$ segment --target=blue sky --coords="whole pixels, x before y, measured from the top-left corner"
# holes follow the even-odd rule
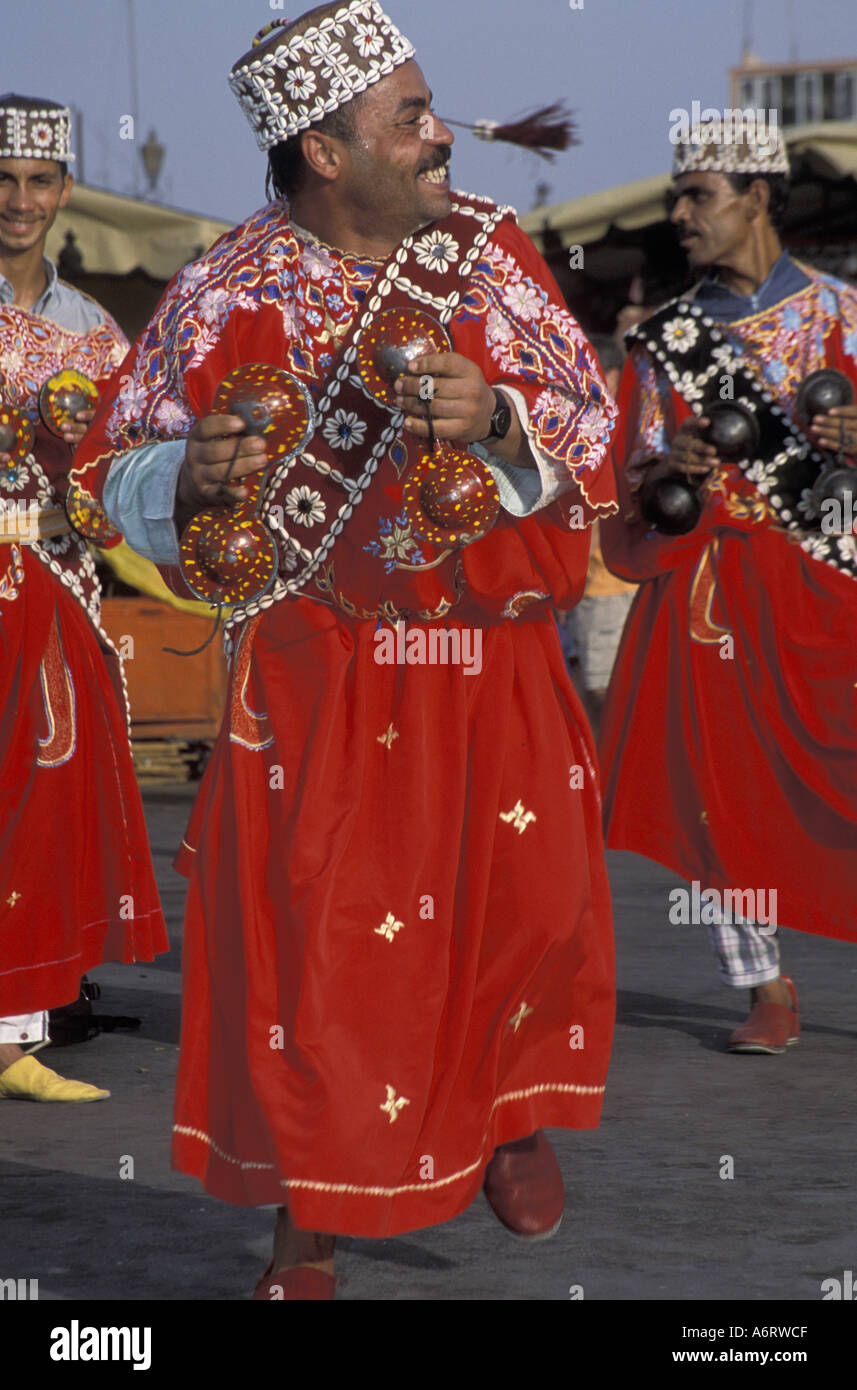
[[[440,115],[462,120],[507,119],[561,97],[576,109],[582,144],[547,164],[531,155],[476,141],[466,132],[456,132],[453,184],[528,211],[539,179],[551,183],[553,202],[656,173],[669,166],[668,111],[696,100],[719,108],[729,104],[728,69],[740,60],[746,0],[583,0],[583,9],[572,9],[568,0],[388,0],[386,8],[416,47]],[[81,0],[74,6],[59,6],[55,0],[27,0],[16,7],[15,33],[3,32],[1,88],[68,102],[84,111],[85,182],[128,194],[144,187],[137,170],[140,146],[153,126],[167,150],[160,189],[161,202],[237,222],[264,202],[265,161],[225,80],[230,66],[247,48],[255,31],[284,10],[267,0],[135,0],[140,116],[135,143],[119,139],[120,118],[133,110],[127,0]],[[810,6],[798,0],[752,0],[753,50],[770,61],[788,60],[794,39],[800,59],[857,57],[856,0],[828,0]],[[286,14],[296,15],[308,6],[301,0],[285,0]]]

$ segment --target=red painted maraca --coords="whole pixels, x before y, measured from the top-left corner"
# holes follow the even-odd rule
[[[265,439],[268,460],[264,469],[241,480],[251,496],[239,505],[210,507],[198,513],[187,526],[180,542],[181,565],[186,583],[199,598],[218,604],[244,604],[268,591],[279,569],[279,549],[272,531],[259,515],[265,485],[273,467],[288,461],[304,448],[314,432],[315,411],[309,391],[292,374],[265,364],[248,364],[233,371],[218,385],[211,413],[241,416],[247,433]]]

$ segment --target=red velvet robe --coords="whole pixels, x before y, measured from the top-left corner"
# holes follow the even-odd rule
[[[644,351],[635,350],[620,387],[621,428],[615,442],[621,511],[602,526],[603,552],[612,571],[641,585],[626,625],[604,711],[599,745],[605,782],[605,823],[608,846],[642,853],[707,888],[776,891],[779,924],[837,938],[857,939],[857,584],[851,576],[813,556],[813,531],[787,532],[760,492],[734,465],[718,467],[705,487],[706,503],[699,526],[683,537],[656,536],[638,517],[635,494],[644,457],[668,452],[666,443],[691,410]],[[792,411],[799,383],[808,373],[824,365],[836,367],[857,383],[857,292],[810,271],[811,285],[774,308],[723,328],[784,407]],[[852,554],[857,538],[846,535],[836,544]]]
[[[148,960],[168,946],[128,740],[127,714],[120,659],[100,624],[100,591],[87,546],[68,533],[33,544],[13,543],[0,517],[0,967],[0,1018],[61,1006],[77,998],[81,974],[106,960]],[[67,445],[39,423],[37,400],[40,385],[61,367],[75,367],[104,388],[123,354],[125,341],[112,318],[85,335],[65,330],[48,319],[8,306],[0,308],[0,399],[26,412],[37,429],[33,453],[17,467],[0,466],[0,507],[32,502],[47,510],[59,508],[71,456]]]
[[[505,514],[488,536],[431,571],[401,570],[415,548],[407,527],[395,533],[401,509],[401,463],[388,458],[336,550],[332,568],[303,596],[276,603],[241,626],[234,641],[229,707],[180,857],[190,874],[184,961],[184,1014],[173,1161],[221,1198],[244,1204],[287,1203],[298,1226],[366,1236],[386,1235],[448,1220],[472,1201],[495,1146],[544,1126],[593,1127],[599,1122],[613,1024],[613,960],[609,895],[600,830],[600,799],[591,734],[567,675],[550,611],[552,602],[573,603],[583,590],[588,554],[587,531],[567,524],[571,501],[591,517],[614,506],[609,471],[601,468],[612,409],[585,341],[531,244],[508,222],[492,238],[451,327],[456,349],[479,363],[490,382],[513,381],[527,398],[537,442],[562,470],[576,447],[581,490],[520,523]],[[105,403],[83,457],[96,464],[136,442],[183,432],[208,409],[220,377],[245,360],[284,365],[315,389],[332,368],[336,328],[348,327],[379,268],[295,237],[278,207],[253,218],[179,278],[131,360],[127,387]],[[482,672],[468,675],[462,665],[379,665],[375,631],[405,604],[424,630],[481,629]]]

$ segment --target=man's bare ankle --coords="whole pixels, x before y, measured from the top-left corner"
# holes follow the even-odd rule
[[[26,1055],[22,1049],[16,1044],[0,1044],[0,1072],[7,1070],[7,1069]]]
[[[780,977],[775,980],[756,987],[751,992],[751,1003],[764,1002],[779,1003],[791,1007],[792,1003],[790,991],[784,980]]]

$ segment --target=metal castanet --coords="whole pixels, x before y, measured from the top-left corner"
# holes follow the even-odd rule
[[[702,511],[700,492],[701,481],[695,482],[677,470],[668,474],[645,480],[640,491],[640,508],[642,516],[652,528],[664,534],[677,535],[689,533],[698,524]],[[716,401],[704,407],[704,414],[709,422],[700,437],[716,449],[718,458],[727,463],[754,457],[760,445],[761,431],[755,415],[746,405],[737,401]]]
[[[655,478],[648,476],[640,488],[639,501],[641,514],[651,528],[665,535],[679,535],[688,533],[698,524],[702,511],[702,503],[698,488],[692,485],[684,475],[677,471]],[[650,464],[654,465],[662,460],[652,459]]]
[[[78,413],[83,410],[96,408],[99,400],[99,392],[94,383],[84,374],[72,368],[66,368],[51,376],[42,386],[38,396],[39,413],[47,429],[56,436],[62,437],[64,430],[75,421]]]
[[[98,546],[109,547],[121,535],[112,525],[103,509],[97,501],[75,484],[70,484],[62,502],[70,525],[78,535]],[[0,409],[0,452],[10,455],[10,460],[6,467],[13,469],[23,463],[35,446],[35,430],[28,416],[15,407],[3,405]]]
[[[453,443],[436,442],[429,398],[423,402],[429,431],[428,447],[415,450],[417,461],[407,474],[403,488],[403,507],[417,535],[437,546],[456,548],[473,542],[492,528],[500,509],[498,490],[491,471],[479,458]],[[406,308],[381,311],[362,336],[357,350],[357,370],[364,388],[372,399],[394,412],[403,409],[394,389],[396,379],[419,357],[453,351],[451,336],[436,319],[421,310]]]
[[[499,513],[500,505],[496,482],[488,467],[474,455],[440,442],[434,454],[423,452],[407,476],[403,489],[403,506],[416,534],[435,545],[453,548],[470,544],[491,529]]]
[[[99,401],[99,392],[95,384],[83,373],[73,368],[64,368],[47,379],[41,387],[38,398],[39,413],[43,423],[50,433],[59,438],[63,437],[64,430],[76,421],[77,414],[81,411],[95,408]],[[62,502],[71,528],[78,536],[99,548],[109,548],[120,539],[121,533],[111,522],[100,503],[76,483],[69,483]]]
[[[832,409],[853,404],[855,395],[852,383],[844,373],[832,368],[823,368],[810,373],[802,382],[798,390],[795,401],[795,413],[799,421],[805,428],[809,426],[815,416],[828,414]]]
[[[839,515],[845,516],[857,514],[857,469],[846,467],[835,467],[829,471],[822,472],[813,490],[813,500],[815,509],[818,513],[821,522],[824,518],[823,503],[833,502],[839,510]]]
[[[853,384],[845,374],[833,368],[822,368],[808,375],[799,386],[795,401],[795,414],[804,428],[808,428],[816,416],[828,414],[833,409],[853,404],[855,397]],[[843,450],[833,454],[827,453],[812,492],[813,507],[821,526],[826,515],[825,503],[835,502],[841,516],[853,514],[857,500],[857,470],[846,465]]]
[[[184,531],[180,544],[180,559],[184,580],[196,597],[220,606],[249,602],[265,593],[273,585],[281,558],[275,536],[259,515],[267,481],[273,467],[284,463],[301,452],[311,439],[315,426],[315,409],[308,389],[292,374],[269,365],[257,363],[236,368],[218,386],[212,405],[212,414],[238,415],[244,423],[244,435],[260,436],[266,442],[267,464],[259,473],[241,480],[251,495],[242,504],[209,507],[195,516]],[[231,474],[231,465],[223,486]]]
[[[272,531],[260,518],[219,507],[199,512],[185,529],[180,544],[181,564],[186,581],[197,597],[218,604],[233,604],[247,602],[265,592],[272,583],[279,565],[278,547]]]
[[[255,363],[241,366],[227,375],[216,389],[212,405],[212,413],[237,415],[243,420],[246,434],[265,439],[268,465],[282,462],[301,452],[312,436],[315,423],[315,410],[309,390],[291,373],[266,364]]]
[[[761,433],[757,418],[751,409],[739,401],[717,401],[705,407],[703,412],[710,422],[701,435],[704,441],[714,446],[719,459],[728,462],[755,458],[759,448]]]
[[[406,371],[411,362],[421,356],[451,352],[454,348],[449,334],[433,316],[421,310],[406,308],[381,311],[361,336],[357,349],[356,368],[364,389],[373,400],[390,410],[400,410],[401,406],[394,389],[396,378]]]
[[[35,439],[35,433],[31,422],[26,414],[13,406],[2,404],[0,408],[0,453],[8,454],[10,461],[8,466],[13,467],[22,464],[32,451]]]
[[[111,548],[121,537],[121,532],[112,524],[100,503],[76,484],[71,482],[66,492],[63,504],[69,523],[76,534],[99,548]]]

